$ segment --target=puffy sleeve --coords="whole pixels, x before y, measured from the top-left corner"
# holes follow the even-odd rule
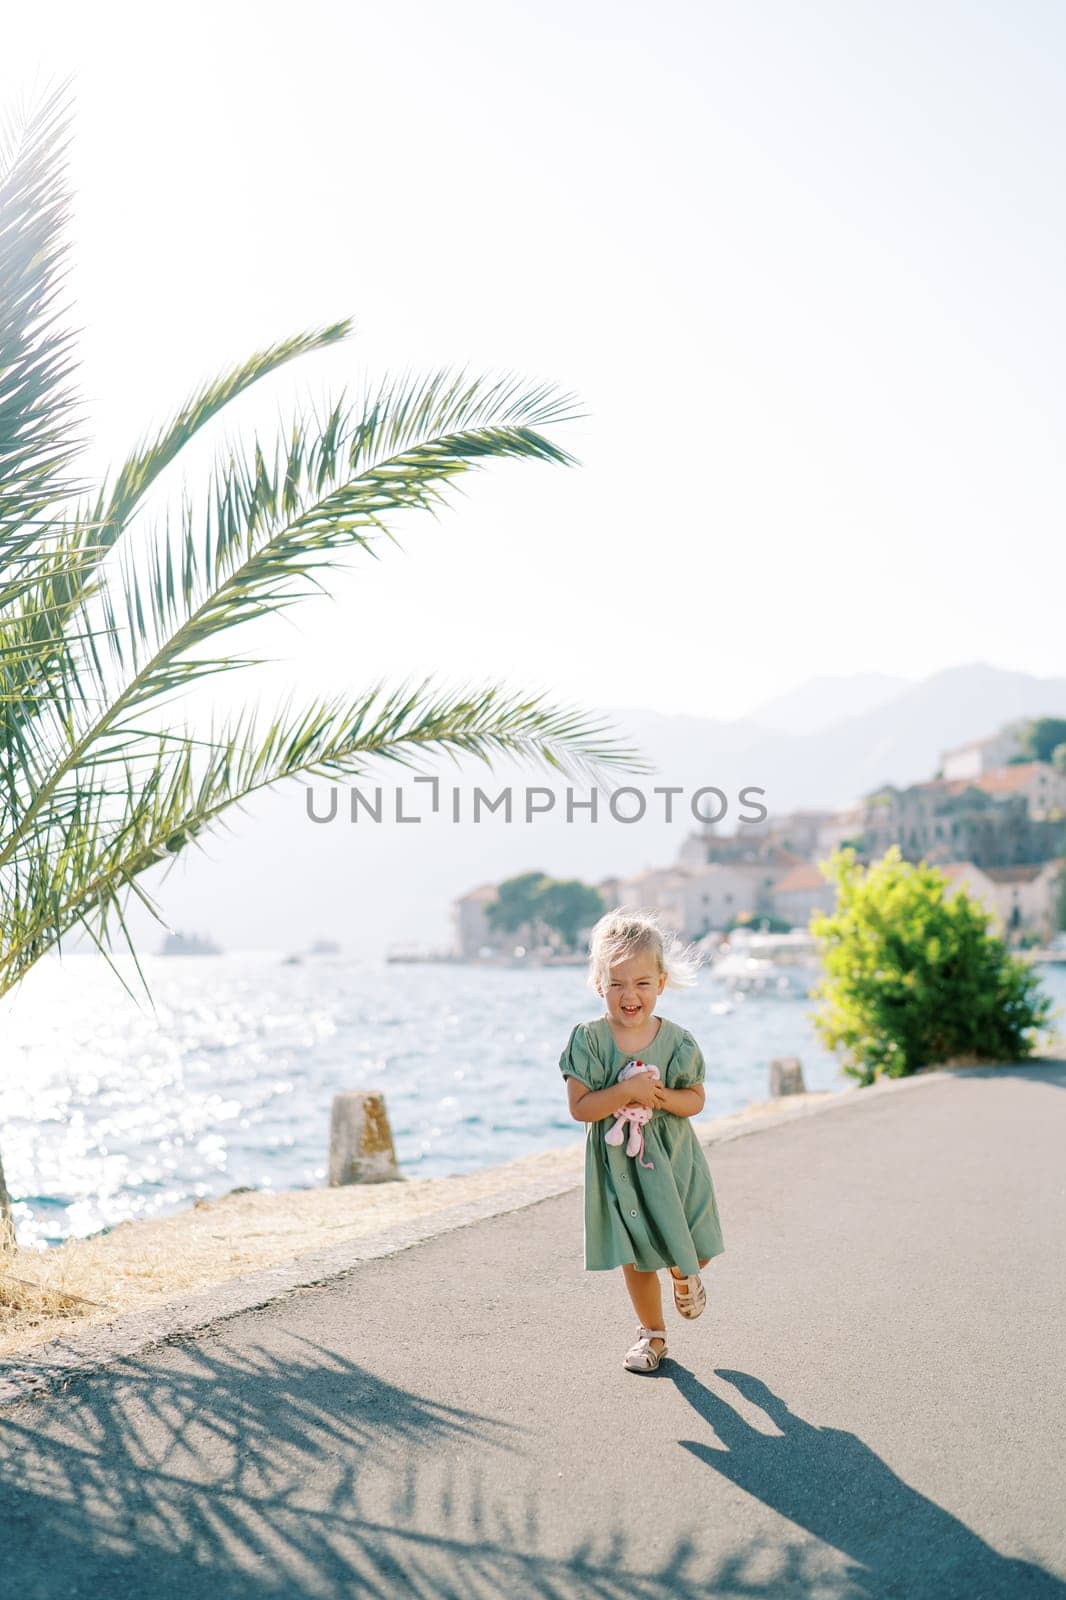
[[[705,1062],[701,1049],[692,1034],[686,1031],[682,1035],[670,1063],[668,1074],[668,1087],[677,1089],[690,1088],[705,1083]]]
[[[573,1028],[566,1046],[560,1057],[559,1064],[560,1071],[564,1077],[575,1077],[593,1091],[604,1087],[605,1070],[594,1050],[588,1031],[587,1024],[579,1023]]]

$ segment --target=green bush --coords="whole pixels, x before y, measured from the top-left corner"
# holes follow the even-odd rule
[[[838,885],[834,912],[812,918],[810,930],[819,943],[825,974],[812,993],[822,1003],[813,1023],[828,1048],[842,1052],[845,1071],[868,1085],[881,1073],[895,1078],[952,1058],[994,1061],[1017,1060],[1030,1055],[1053,1010],[1050,998],[1040,992],[1039,973],[990,932],[991,913],[961,890],[949,896],[947,879],[933,866],[904,862],[896,845],[865,870],[851,848],[840,849],[820,864],[824,875]]]

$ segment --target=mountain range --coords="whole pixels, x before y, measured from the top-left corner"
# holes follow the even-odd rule
[[[760,703],[745,718],[770,731],[793,734],[814,733],[848,717],[861,715],[887,702],[911,685],[911,680],[883,674],[865,673],[847,677],[816,676],[782,695]]]

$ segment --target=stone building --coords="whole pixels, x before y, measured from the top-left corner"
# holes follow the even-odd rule
[[[649,869],[617,880],[617,896],[612,904],[629,911],[647,910],[657,912],[666,926],[683,937],[686,917],[684,887],[688,869],[667,867]]]
[[[991,792],[975,783],[940,779],[899,789],[889,785],[864,797],[861,838],[863,857],[877,860],[892,844],[898,845],[905,860],[933,862],[970,861],[981,867],[1003,867],[1046,861],[1066,851],[1066,818],[1033,817],[1026,793],[1013,791],[1009,785]]]
[[[1029,932],[1037,934],[1042,941],[1049,940],[1056,930],[1056,915],[1060,876],[1066,867],[1066,859],[1058,859],[1043,863],[986,869],[986,876],[991,880],[994,899],[1006,933]]]
[[[805,860],[811,860],[822,855],[821,842],[825,832],[837,819],[839,814],[829,810],[806,809],[793,811],[770,819],[773,824],[771,838],[774,845]]]
[[[685,912],[685,937],[696,940],[713,929],[723,929],[739,915],[756,913],[762,894],[760,878],[763,869],[750,863],[712,862],[703,867],[690,869],[683,893]]]
[[[1066,816],[1066,774],[1047,762],[1033,761],[1013,764],[990,770],[972,781],[974,786],[995,799],[1020,794],[1026,799],[1030,815],[1037,820],[1058,820]],[[961,793],[967,780],[956,780],[954,785],[947,786]]]
[[[630,909],[656,910],[665,924],[685,940],[696,940],[712,930],[723,929],[741,915],[773,914],[773,885],[782,876],[781,867],[765,862],[713,862],[701,865],[684,865],[648,870],[620,881],[618,904]]]
[[[863,832],[865,809],[861,804],[832,814],[819,830],[813,855],[819,860],[825,859],[836,849],[848,844],[856,844]]]
[[[950,882],[952,892],[963,890],[982,903],[992,915],[992,929],[1002,937],[1034,932],[1041,940],[1049,939],[1056,930],[1056,915],[1060,876],[1066,868],[1066,857],[1043,863],[981,869],[971,861],[947,862],[938,868]]]
[[[795,927],[805,927],[813,914],[833,911],[836,901],[836,885],[824,877],[815,863],[803,862],[793,867],[773,885],[771,902],[773,915]]]
[[[770,815],[760,823],[738,824],[735,832],[729,835],[719,834],[714,824],[707,824],[691,832],[682,844],[678,858],[680,864],[697,867],[713,863],[730,864],[749,864],[768,861],[779,866],[806,861],[829,852],[823,848],[823,840],[843,816],[851,817],[851,813],[840,813],[827,809],[801,809],[790,812]]]
[[[454,932],[454,946],[456,953],[467,959],[475,959],[485,951],[497,951],[503,948],[505,938],[490,925],[486,914],[488,905],[497,899],[497,885],[485,883],[457,898],[452,905]],[[506,942],[514,943],[509,935]]]

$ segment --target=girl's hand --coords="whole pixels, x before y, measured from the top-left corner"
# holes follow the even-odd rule
[[[661,1085],[650,1073],[641,1072],[625,1080],[625,1086],[628,1096],[628,1103],[633,1103],[651,1109],[661,1102],[656,1097]]]

